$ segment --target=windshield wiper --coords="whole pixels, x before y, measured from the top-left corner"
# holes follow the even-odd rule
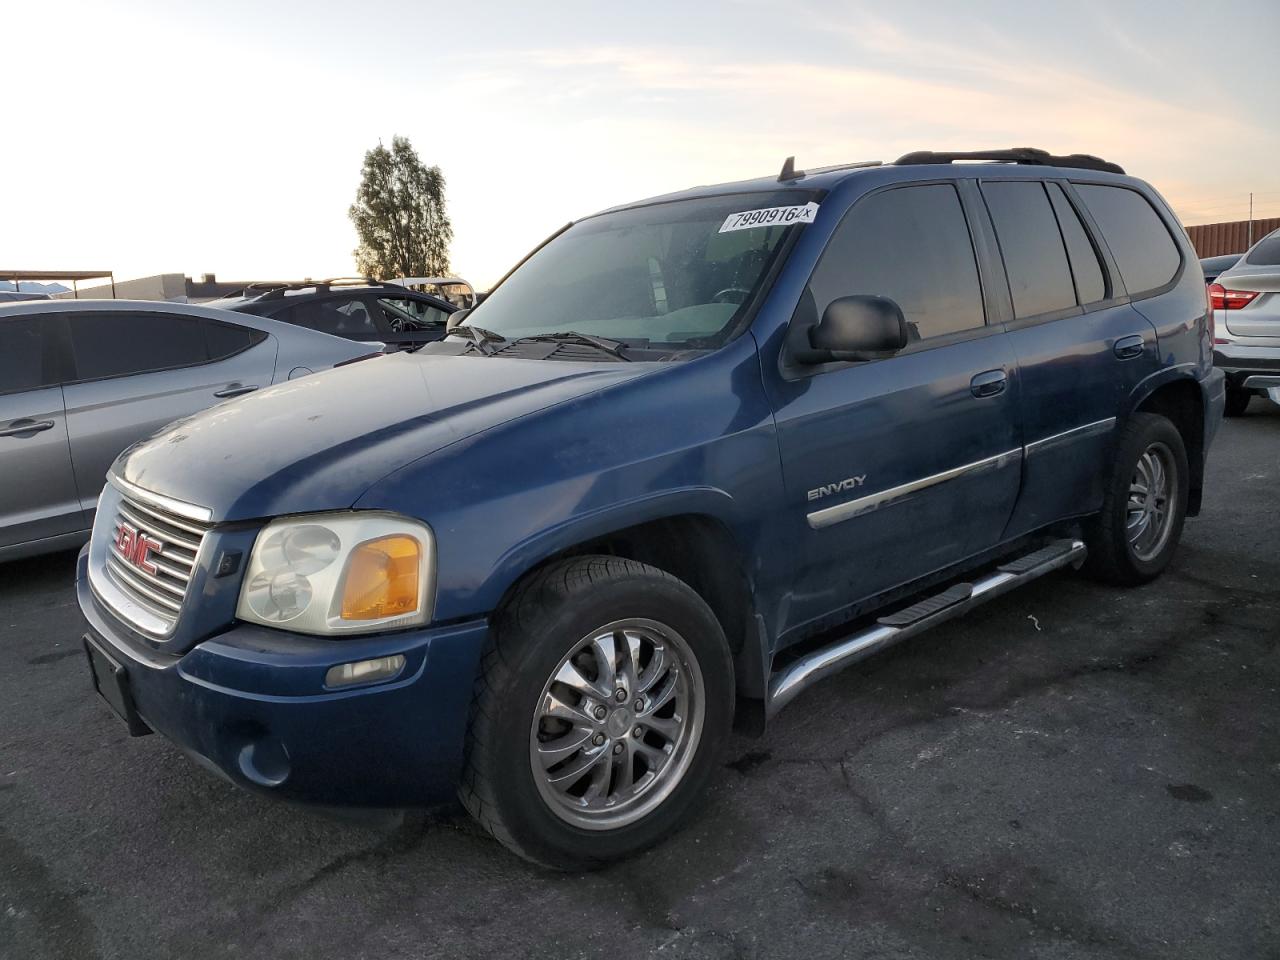
[[[492,344],[499,342],[505,342],[506,338],[492,331],[470,324],[459,324],[448,331],[447,336],[459,335],[469,339],[481,353],[487,356],[493,355],[496,351]]]
[[[619,341],[573,331],[563,331],[550,333],[532,335],[516,338],[512,343],[530,342],[574,343],[591,346],[608,353],[620,360],[630,362],[633,358],[626,356],[623,352],[628,345]]]

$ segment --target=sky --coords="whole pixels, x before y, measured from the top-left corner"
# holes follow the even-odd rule
[[[1273,1],[991,3],[691,1],[437,4],[418,0],[208,0],[6,1],[0,75],[7,111],[0,128],[0,269],[112,269],[118,279],[168,272],[273,279],[350,275],[356,238],[347,216],[365,150],[398,134],[409,137],[425,163],[442,167],[455,235],[451,267],[483,290],[547,235],[568,221],[605,207],[694,185],[773,174],[791,154],[800,168],[865,159],[892,159],[911,150],[1025,146],[1101,155],[1156,185],[1187,224],[1245,219],[1252,190],[1255,217],[1280,216],[1280,5]]]

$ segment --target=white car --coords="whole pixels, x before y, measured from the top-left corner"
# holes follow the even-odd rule
[[[1216,282],[1209,284],[1208,291],[1214,314],[1214,362],[1227,376],[1226,416],[1244,415],[1252,396],[1261,395],[1280,405],[1280,230],[1276,230],[1256,242],[1235,265],[1218,276]]]

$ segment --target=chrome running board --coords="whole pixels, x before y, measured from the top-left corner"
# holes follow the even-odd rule
[[[1005,563],[972,584],[956,584],[901,611],[881,618],[875,625],[806,655],[774,674],[769,685],[767,712],[772,716],[809,686],[886,647],[958,616],[986,601],[1063,567],[1082,564],[1086,554],[1085,544],[1081,540],[1065,539]]]

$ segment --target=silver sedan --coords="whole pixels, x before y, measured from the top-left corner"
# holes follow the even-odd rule
[[[1214,311],[1214,361],[1227,375],[1226,415],[1243,416],[1252,396],[1263,395],[1280,404],[1280,229],[1260,239],[1234,266],[1220,274],[1207,288]]]
[[[188,304],[141,301],[52,300],[0,304],[0,561],[77,545],[87,538],[107,469],[122,450],[175,420],[239,395],[371,354],[382,344],[358,343],[270,319]]]

